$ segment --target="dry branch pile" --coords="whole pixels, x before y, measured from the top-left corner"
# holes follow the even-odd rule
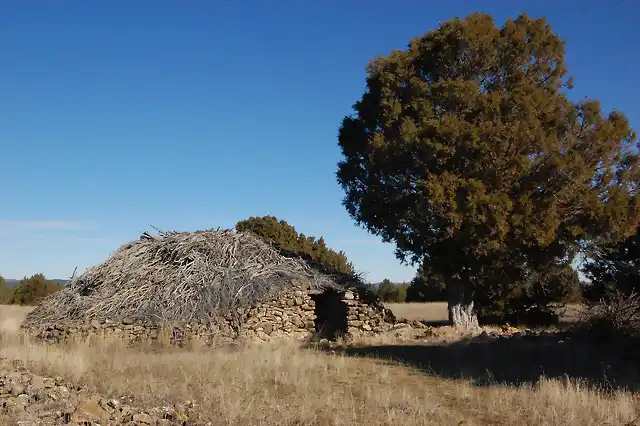
[[[625,337],[640,338],[640,294],[633,292],[630,294],[625,294],[617,291],[596,303],[588,305],[580,314],[579,318],[578,327],[587,327],[591,334],[601,338],[607,339]]]
[[[72,279],[65,289],[47,298],[27,316],[24,326],[29,327],[66,320],[131,320],[157,324],[171,322],[214,321],[225,318],[235,322],[242,311],[262,300],[273,297],[290,286],[292,280],[306,281],[313,290],[340,286],[331,277],[318,272],[302,260],[283,257],[275,249],[252,235],[228,230],[211,230],[193,232],[170,232],[157,235],[143,234],[140,240],[123,245],[103,264],[89,269],[83,274]]]

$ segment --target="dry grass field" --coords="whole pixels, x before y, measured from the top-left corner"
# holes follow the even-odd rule
[[[447,323],[448,319],[447,302],[434,302],[432,303],[389,303],[385,305],[398,317],[434,324],[442,324]],[[574,320],[578,313],[580,308],[578,305],[568,305],[564,311],[563,320],[567,322]]]
[[[402,318],[430,323],[444,323],[448,321],[447,302],[434,302],[432,303],[389,303],[385,304],[397,317]]]
[[[194,400],[204,415],[216,425],[464,425],[566,425],[583,426],[632,424],[639,407],[632,393],[620,390],[607,394],[591,389],[577,381],[558,378],[539,378],[518,384],[504,385],[454,378],[452,374],[441,374],[428,368],[430,350],[447,350],[445,346],[423,342],[412,345],[398,343],[396,355],[422,346],[423,364],[412,363],[408,357],[397,359],[366,355],[367,341],[339,350],[305,349],[287,344],[268,344],[216,350],[176,349],[150,352],[115,345],[81,343],[71,346],[51,346],[25,341],[16,336],[17,326],[28,310],[23,308],[0,306],[0,358],[11,361],[20,360],[27,369],[45,376],[60,376],[69,381],[88,386],[108,398],[129,395],[140,407]],[[441,357],[452,369],[463,368],[462,348],[453,354],[432,352],[434,359]],[[527,361],[518,366],[519,360],[503,358],[497,361],[511,364],[516,370],[530,365]],[[425,308],[432,315],[441,310],[440,306]],[[393,348],[388,342],[384,347]]]

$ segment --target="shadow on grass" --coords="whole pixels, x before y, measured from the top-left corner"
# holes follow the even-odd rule
[[[470,380],[477,386],[534,384],[542,377],[560,379],[582,380],[589,385],[596,386],[606,391],[621,390],[640,391],[640,366],[638,362],[640,354],[636,344],[614,345],[598,343],[566,333],[550,333],[546,335],[529,335],[496,339],[469,339],[449,344],[384,345],[380,346],[332,348],[337,352],[349,356],[381,358],[420,369],[427,374],[445,378]]]
[[[439,327],[449,325],[449,321],[447,320],[420,320],[419,322],[426,326],[435,327]]]

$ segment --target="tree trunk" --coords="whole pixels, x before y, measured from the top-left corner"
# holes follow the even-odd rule
[[[458,280],[453,280],[447,284],[449,321],[456,329],[466,331],[474,329],[479,327],[477,315],[474,308],[474,295],[473,290],[469,287],[469,283],[464,283]]]

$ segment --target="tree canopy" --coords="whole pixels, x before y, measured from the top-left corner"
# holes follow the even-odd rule
[[[410,283],[407,290],[406,299],[407,302],[438,302],[447,301],[445,284],[442,276],[433,273],[429,266],[422,263],[418,269],[415,276]]]
[[[349,262],[343,251],[337,252],[327,247],[323,237],[318,238],[300,233],[299,235],[294,227],[283,220],[279,220],[273,216],[264,216],[262,217],[252,217],[248,219],[239,221],[236,225],[236,230],[240,232],[250,232],[276,248],[284,255],[297,256],[316,262],[334,271],[346,274],[355,274],[353,264]]]
[[[640,174],[636,136],[624,114],[616,110],[605,116],[597,100],[587,99],[574,103],[563,92],[573,87],[564,62],[565,44],[543,17],[535,20],[523,14],[498,28],[490,15],[475,13],[463,19],[455,18],[411,41],[406,50],[397,50],[371,61],[367,69],[365,94],[354,104],[354,114],[343,119],[337,139],[344,158],[338,164],[337,178],[345,193],[343,205],[356,222],[385,241],[395,243],[397,257],[410,263],[423,262],[444,277],[448,288],[456,287],[460,303],[471,303],[469,293],[488,276],[496,282],[507,279],[498,275],[520,276],[523,269],[533,270],[547,264],[565,265],[585,243],[622,239],[633,233],[638,224],[640,205],[638,186]]]
[[[10,302],[12,294],[13,294],[13,290],[7,287],[6,281],[0,274],[0,304],[6,304]]]
[[[373,286],[372,291],[378,295],[383,302],[402,303],[406,302],[407,296],[408,284],[402,283],[394,283],[390,280],[386,278],[376,286]]]
[[[30,277],[22,279],[13,292],[11,299],[11,304],[28,305],[35,305],[39,303],[41,299],[62,289],[62,286],[56,281],[46,279],[43,274],[36,274]]]

